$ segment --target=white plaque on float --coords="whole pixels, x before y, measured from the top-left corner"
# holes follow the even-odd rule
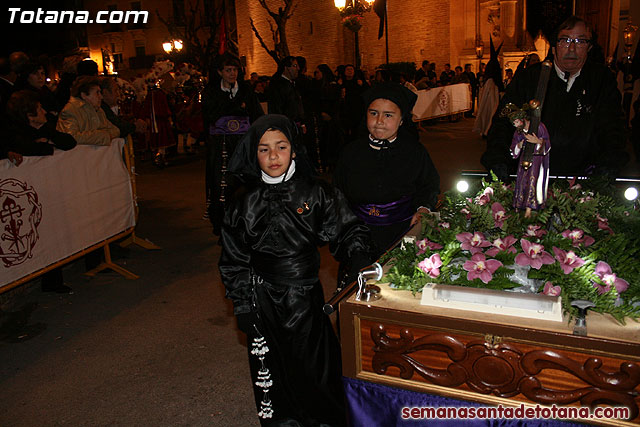
[[[433,284],[425,286],[422,291],[421,305],[463,310],[538,319],[559,322],[563,322],[561,296],[549,296],[541,294],[509,292],[496,290],[458,286]]]

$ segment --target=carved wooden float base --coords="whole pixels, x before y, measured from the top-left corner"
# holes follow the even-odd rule
[[[343,373],[347,376],[392,386],[494,405],[513,406],[525,405],[596,406],[628,407],[631,415],[629,420],[597,420],[599,424],[618,425],[640,425],[640,345],[567,335],[454,318],[402,312],[348,301],[340,306],[340,323],[343,354]]]

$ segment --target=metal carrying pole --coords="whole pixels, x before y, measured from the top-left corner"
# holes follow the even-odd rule
[[[336,293],[327,301],[323,307],[324,313],[328,315],[332,314],[337,306],[341,301],[349,296],[359,285],[358,280],[353,281],[353,282],[341,289],[338,289]],[[382,258],[389,252],[396,247],[402,242],[404,237],[411,229],[417,226],[413,226],[398,239],[395,242],[381,257]],[[380,268],[380,278],[376,279],[377,280],[381,279],[382,273],[382,265],[376,263],[371,266],[364,268],[361,272],[377,264]]]
[[[542,65],[541,72],[536,91],[536,98],[530,102],[534,108],[532,112],[528,134],[537,134],[539,125],[541,120],[541,115],[549,79],[552,64],[550,60],[545,60]],[[524,169],[528,169],[533,163],[534,150],[538,146],[525,140],[525,142],[521,159],[521,163]]]
[[[340,290],[330,298],[329,302],[328,300],[323,307],[323,312],[328,315],[333,313],[340,302],[351,294],[355,289],[358,285],[358,281],[356,280],[350,284]]]

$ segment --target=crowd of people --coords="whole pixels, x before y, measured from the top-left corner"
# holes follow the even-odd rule
[[[327,243],[341,265],[339,283],[349,283],[361,268],[373,262],[428,211],[435,208],[440,189],[439,174],[420,138],[410,115],[417,98],[415,91],[449,84],[470,83],[473,103],[479,98],[475,129],[487,138],[487,150],[481,162],[505,181],[517,166],[511,149],[521,150],[525,140],[536,142],[552,174],[582,175],[594,172],[614,176],[626,161],[623,117],[620,96],[612,74],[605,66],[587,60],[592,34],[584,21],[573,16],[561,25],[552,41],[551,75],[541,83],[542,66],[539,59],[530,54],[513,74],[504,76],[492,41],[490,61],[475,74],[470,63],[453,69],[447,63],[438,77],[435,63],[424,60],[414,76],[380,69],[369,75],[347,63],[333,70],[328,64],[319,64],[310,75],[304,57],[283,57],[274,76],[266,77],[253,73],[245,81],[239,59],[226,55],[219,58],[206,84],[182,90],[179,97],[162,89],[160,70],[148,80],[146,95],[124,118],[118,109],[119,86],[109,77],[99,78],[91,60],[78,63],[74,76],[63,75],[54,92],[45,83],[44,68],[18,52],[0,61],[0,95],[2,120],[14,137],[4,137],[1,155],[18,165],[24,155],[51,155],[54,147],[67,150],[78,144],[108,145],[114,137],[144,133],[143,146],[154,151],[158,166],[166,165],[166,148],[175,145],[174,131],[205,142],[207,214],[222,245],[220,270],[227,297],[232,300],[239,329],[247,334],[252,381],[260,420],[264,425],[345,425],[344,397],[340,383],[340,351],[330,323],[321,310],[323,299],[318,277],[319,255],[316,246]],[[499,114],[505,105],[521,106],[534,99],[541,84],[547,93],[542,116],[544,135],[515,138],[511,120]],[[522,129],[529,130],[529,117],[513,116]],[[541,201],[530,207],[523,196],[518,208],[539,210]],[[317,177],[318,171],[332,174],[332,185]]]

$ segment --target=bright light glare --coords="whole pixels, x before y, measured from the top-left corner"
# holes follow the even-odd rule
[[[176,50],[180,51],[183,47],[183,43],[182,40],[174,40],[173,47],[174,45],[175,50]]]
[[[638,190],[634,187],[630,187],[625,191],[624,196],[627,200],[631,201],[635,200],[638,196]]]
[[[335,7],[341,10],[346,7],[346,0],[334,0],[334,3]]]
[[[467,181],[463,180],[461,180],[457,182],[456,187],[459,192],[464,193],[469,189],[469,185]]]

